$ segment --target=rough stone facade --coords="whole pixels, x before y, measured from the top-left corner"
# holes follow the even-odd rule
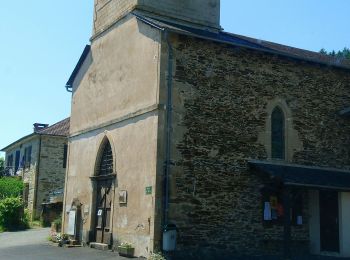
[[[63,192],[65,177],[65,173],[66,169],[64,165],[64,148],[67,143],[67,137],[42,136],[41,150],[40,155],[40,162],[38,178],[37,197],[38,204],[37,209],[40,213],[42,208],[41,203],[50,203],[50,197],[54,197],[56,195],[52,192],[60,193],[63,198]]]
[[[180,36],[173,42],[175,50],[174,94],[173,146],[174,152],[171,182],[171,195],[170,218],[179,228],[179,249],[197,251],[199,247],[204,255],[211,251],[230,251],[235,254],[255,254],[270,253],[267,240],[281,242],[283,237],[283,226],[264,227],[262,219],[262,199],[260,189],[264,181],[249,170],[247,161],[251,159],[269,159],[266,144],[259,136],[264,136],[268,117],[267,106],[277,98],[285,101],[291,112],[292,124],[303,146],[295,150],[291,161],[299,164],[341,168],[349,168],[350,123],[336,113],[350,103],[350,76],[348,71],[290,59],[273,55],[184,36]],[[303,226],[292,228],[292,240],[299,240],[307,249],[308,231],[308,221],[306,216]],[[308,217],[307,204],[307,197],[305,193],[304,214]]]
[[[69,118],[43,130],[45,132],[36,132],[17,141],[11,144],[2,150],[6,152],[6,159],[12,154],[14,159],[18,151],[20,155],[19,166],[16,175],[21,176],[24,183],[24,190],[23,197],[25,204],[29,211],[33,219],[39,219],[42,212],[42,203],[51,203],[50,199],[56,198],[62,202],[66,167],[64,163],[65,155],[65,146],[67,146],[67,141],[66,130],[69,129]],[[25,150],[30,148],[30,153],[25,159]],[[30,157],[30,163],[27,162]]]
[[[24,167],[19,167],[18,172],[17,170],[16,175],[22,176],[23,181],[26,188],[24,196],[27,198],[26,204],[28,209],[32,212],[35,205],[34,199],[35,197],[35,184],[37,168],[37,162],[39,147],[39,138],[36,137],[32,138],[28,138],[28,139],[16,144],[16,145],[9,148],[6,152],[6,159],[12,154],[15,159],[16,154],[16,150],[20,152],[20,163],[22,160],[24,155],[25,149],[31,146],[32,151],[31,156],[31,163],[23,166]]]

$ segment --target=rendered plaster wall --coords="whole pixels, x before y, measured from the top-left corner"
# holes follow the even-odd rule
[[[80,73],[73,87],[71,125],[71,135],[69,143],[69,155],[65,194],[65,199],[64,229],[68,227],[67,213],[74,202],[78,201],[82,204],[83,234],[87,231],[94,231],[95,227],[94,218],[96,212],[94,183],[89,178],[95,175],[96,160],[101,144],[107,138],[111,144],[114,154],[114,170],[117,176],[113,186],[114,196],[111,223],[114,245],[123,242],[128,242],[134,244],[136,256],[147,256],[153,249],[154,227],[156,202],[155,197],[155,190],[156,176],[158,167],[157,162],[158,128],[159,72],[160,33],[139,22],[134,18],[127,17],[119,22],[115,27],[92,42],[91,55],[83,66],[84,73]],[[127,205],[119,205],[119,193],[123,190],[127,191]],[[146,187],[152,187],[152,194],[146,195]]]
[[[102,31],[129,12],[135,9],[135,8],[140,11],[146,11],[146,13],[160,16],[164,19],[179,20],[188,23],[193,23],[202,26],[206,26],[216,28],[220,28],[220,0],[193,0],[189,1],[177,0],[164,0],[160,1],[156,0],[95,0],[94,24],[93,33],[94,35]]]
[[[170,217],[179,229],[178,249],[187,252],[191,250],[202,256],[229,254],[253,254],[282,253],[283,226],[265,227],[262,222],[262,200],[260,189],[263,185],[263,180],[249,170],[247,161],[251,159],[265,159],[269,158],[267,141],[260,137],[265,135],[270,104],[278,100],[283,100],[290,111],[289,126],[296,144],[290,153],[290,161],[298,164],[343,168],[349,168],[350,123],[336,114],[350,102],[350,72],[325,66],[298,61],[259,52],[179,35],[173,42],[175,59],[174,63],[173,118]],[[299,227],[292,227],[292,238],[298,253],[307,253],[309,240],[308,197],[304,193],[304,224]],[[275,247],[269,244],[275,242]]]
[[[159,46],[160,36],[158,31],[152,29],[148,26],[138,22],[135,18],[127,17],[119,22],[116,26],[107,33],[96,39],[92,42],[89,68],[85,68],[86,72],[79,82],[78,87],[74,86],[74,91],[72,99],[72,109],[70,133],[73,135],[84,131],[93,129],[104,124],[111,124],[117,119],[131,114],[140,113],[145,110],[148,110],[158,102],[158,72]]]
[[[69,208],[77,198],[82,205],[83,219],[83,231],[94,230],[94,224],[93,220],[96,213],[94,182],[89,178],[95,175],[95,168],[96,160],[100,146],[103,142],[104,138],[108,138],[115,152],[114,163],[115,171],[117,175],[112,192],[114,194],[111,225],[115,245],[122,242],[127,242],[132,243],[135,247],[137,256],[148,256],[149,252],[153,249],[153,228],[155,205],[155,201],[154,197],[156,177],[157,135],[157,112],[151,112],[141,116],[98,130],[73,138],[70,143],[70,148],[69,167],[67,179],[65,205]],[[124,190],[127,191],[127,205],[119,204],[119,192]],[[152,187],[152,194],[147,196],[145,192],[146,187]]]

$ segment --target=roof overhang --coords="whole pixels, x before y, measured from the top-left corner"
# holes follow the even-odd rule
[[[33,133],[28,135],[27,135],[19,139],[5,147],[0,150],[0,151],[4,152],[13,146],[20,143],[25,141],[29,141],[31,139],[35,136],[40,135],[37,133]]]
[[[80,70],[83,64],[91,49],[91,47],[90,45],[86,45],[83,51],[83,52],[80,57],[79,60],[66,84],[66,86],[65,86],[67,91],[71,92],[71,90],[73,86],[74,81]]]
[[[319,64],[338,68],[348,70],[350,70],[350,65],[343,65],[338,58],[333,61],[323,61],[307,57],[288,53],[284,51],[279,50],[259,44],[259,40],[256,42],[246,39],[244,39],[248,37],[239,37],[233,34],[221,31],[218,32],[218,33],[206,30],[194,28],[159,19],[138,14],[134,12],[132,14],[139,20],[150,26],[159,30],[165,31],[166,30],[175,33],[212,41],[245,48],[290,58],[296,60]]]
[[[331,168],[326,168],[300,165],[296,164],[291,164],[279,162],[252,160],[248,162],[250,169],[259,174],[263,174],[268,176],[272,179],[277,179],[287,186],[302,187],[308,189],[324,189],[342,191],[350,191],[350,170],[343,170]]]

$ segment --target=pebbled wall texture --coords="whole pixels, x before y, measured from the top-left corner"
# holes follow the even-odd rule
[[[274,55],[193,38],[186,36],[178,36],[173,42],[175,60],[173,98],[174,115],[173,120],[171,184],[170,219],[179,229],[178,247],[179,251],[185,250],[203,258],[216,255],[252,255],[282,253],[283,226],[264,226],[262,219],[263,215],[261,189],[263,182],[261,178],[249,171],[247,161],[251,159],[269,159],[267,134],[269,115],[269,106],[278,100],[287,106],[289,112],[288,123],[289,132],[294,132],[287,141],[290,151],[288,161],[300,164],[350,169],[350,122],[338,116],[338,112],[350,104],[350,72],[344,70],[295,60]],[[302,226],[292,228],[293,245],[297,246],[299,252],[308,252],[309,229],[308,224],[307,192],[304,196],[304,222]]]

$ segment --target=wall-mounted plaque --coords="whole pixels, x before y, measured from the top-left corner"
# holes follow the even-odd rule
[[[121,190],[123,191],[119,191],[119,203],[122,204],[127,204],[127,191],[125,190]]]
[[[75,235],[75,226],[76,216],[76,212],[75,210],[71,210],[69,213],[68,220],[68,225],[67,234],[69,235],[73,235],[71,236]]]
[[[149,186],[145,188],[145,194],[147,195],[151,195],[152,193],[152,186]]]

